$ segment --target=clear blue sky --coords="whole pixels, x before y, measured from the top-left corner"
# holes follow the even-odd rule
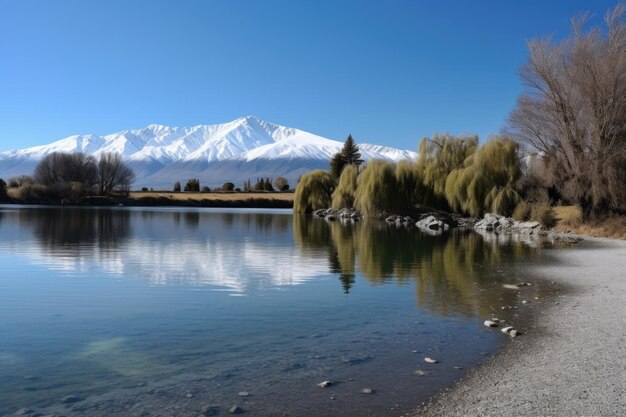
[[[526,58],[525,40],[554,33],[558,38],[568,33],[568,18],[585,9],[594,12],[596,23],[616,1],[537,0],[411,1],[266,0],[178,1],[81,0],[63,1],[0,0],[0,150],[43,144],[77,133],[105,134],[155,123],[179,126],[219,123],[250,113],[270,121],[342,140],[350,131],[358,141],[415,149],[420,138],[438,131],[486,135],[500,130],[521,88],[517,70]]]

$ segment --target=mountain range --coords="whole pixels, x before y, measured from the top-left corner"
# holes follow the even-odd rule
[[[89,134],[71,136],[45,145],[16,150],[0,152],[0,177],[7,178],[24,174],[32,174],[36,165],[43,157],[54,152],[82,152],[96,157],[104,152],[116,152],[121,154],[136,173],[135,188],[140,187],[170,188],[176,180],[183,182],[190,178],[200,178],[201,185],[216,186],[228,181],[239,184],[248,179],[255,181],[257,177],[286,177],[292,185],[299,176],[314,169],[327,169],[331,157],[342,149],[343,142],[326,138],[301,130],[264,121],[254,116],[245,116],[228,123],[187,127],[171,127],[153,124],[142,129],[128,130],[103,136]],[[411,151],[371,144],[358,144],[363,160],[382,159],[394,162],[404,159],[415,159],[417,154]]]

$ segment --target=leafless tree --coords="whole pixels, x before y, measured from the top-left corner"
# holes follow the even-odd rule
[[[529,62],[519,71],[526,88],[510,117],[510,133],[540,157],[549,174],[546,179],[566,199],[580,206],[586,219],[610,211],[624,211],[626,207],[626,24],[623,19],[626,4],[620,4],[605,15],[606,29],[596,28],[584,30],[590,15],[584,14],[571,20],[572,34],[558,43],[549,38],[529,41]]]
[[[103,153],[100,157],[97,170],[98,176],[97,180],[99,192],[102,194],[106,194],[115,191],[120,191],[127,192],[135,179],[135,175],[132,169],[125,164],[121,156],[117,153]]]
[[[45,156],[35,169],[35,178],[38,183],[49,186],[65,183],[77,182],[89,187],[95,184],[97,176],[96,167],[96,160],[92,156],[88,156],[82,153],[62,153],[56,152]]]

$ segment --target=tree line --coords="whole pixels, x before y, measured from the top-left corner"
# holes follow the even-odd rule
[[[269,177],[264,178],[260,177],[257,177],[256,182],[253,186],[250,179],[244,181],[242,188],[236,187],[234,183],[230,182],[226,182],[220,187],[213,189],[216,190],[230,192],[240,192],[265,191],[269,192],[278,191],[289,191],[290,187],[287,179],[281,176],[280,176],[272,181]],[[182,190],[186,192],[212,192],[211,188],[207,186],[200,187],[200,179],[189,179]],[[173,188],[173,192],[181,192],[181,185],[180,181],[176,181]]]
[[[572,19],[572,35],[557,43],[548,38],[528,42],[529,59],[520,72],[525,87],[502,133],[481,144],[476,136],[456,136],[440,133],[423,139],[419,144],[417,161],[403,161],[397,164],[375,159],[364,165],[353,138],[349,135],[341,152],[332,157],[328,171],[318,169],[303,176],[295,191],[294,212],[306,213],[319,208],[353,207],[370,216],[410,209],[417,204],[472,216],[480,216],[486,212],[512,215],[521,220],[533,218],[549,224],[552,220],[550,206],[558,203],[578,205],[585,220],[626,213],[626,25],[623,20],[626,5],[620,4],[605,16],[606,27],[585,30],[586,17]]]
[[[10,179],[8,186],[12,188],[18,188],[18,199],[25,201],[44,201],[59,200],[71,202],[90,195],[106,195],[115,192],[127,193],[136,178],[132,169],[128,167],[119,153],[102,153],[98,158],[78,152],[72,153],[54,152],[44,157],[37,165],[32,176],[22,176]],[[8,199],[6,182],[0,179],[0,199]]]

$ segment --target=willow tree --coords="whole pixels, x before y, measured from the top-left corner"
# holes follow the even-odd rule
[[[361,212],[364,216],[376,216],[382,214],[391,212],[397,208],[397,185],[394,166],[388,162],[380,160],[372,160],[361,173],[357,182],[357,187],[355,195],[355,208]]]
[[[461,168],[468,157],[474,153],[478,146],[478,136],[462,136],[456,137],[446,133],[442,135],[436,134],[431,138],[425,138],[420,142],[419,149],[419,155],[417,163],[417,173],[424,187],[423,194],[421,197],[422,202],[426,205],[432,206],[443,209],[447,208],[447,201],[445,195],[445,186],[448,175],[455,169]]]
[[[357,167],[352,164],[348,164],[343,170],[339,179],[339,182],[332,195],[332,209],[350,208],[354,207],[354,200],[357,187]]]
[[[406,160],[402,160],[396,165],[395,170],[397,197],[396,197],[399,210],[400,209],[407,209],[413,206],[416,202],[418,191],[421,189],[420,182],[415,164]]]
[[[331,196],[335,187],[335,182],[330,173],[324,170],[316,170],[302,176],[296,188],[294,196],[294,213],[307,213],[320,208],[328,208],[331,204]]]
[[[455,169],[448,175],[445,185],[445,195],[451,210],[466,213],[473,216],[479,216],[488,211],[510,216],[521,198],[515,189],[521,174],[518,152],[519,147],[513,140],[503,137],[499,137],[486,143],[464,161],[463,167]]]

